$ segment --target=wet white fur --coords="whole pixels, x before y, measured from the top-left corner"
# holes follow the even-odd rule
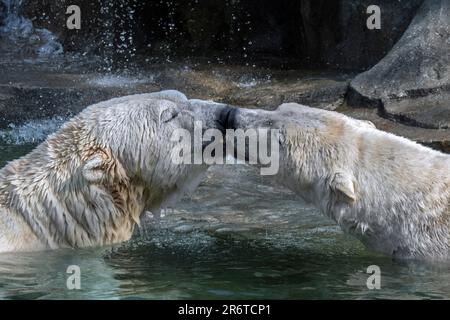
[[[0,171],[0,252],[13,251],[31,251],[64,247],[83,247],[116,243],[129,239],[143,212],[148,210],[155,212],[175,201],[185,193],[197,186],[206,170],[206,166],[174,165],[170,158],[172,145],[169,138],[174,129],[183,128],[192,132],[194,119],[193,113],[189,109],[189,102],[183,94],[175,91],[164,91],[158,93],[127,96],[92,105],[71,120],[28,155],[11,162]]]
[[[241,109],[237,119],[237,127],[243,128],[272,126],[281,129],[280,148],[280,171],[278,175],[279,180],[305,199],[315,204],[321,211],[339,224],[343,230],[357,237],[369,248],[395,257],[446,260],[450,257],[450,213],[449,209],[450,193],[450,156],[426,147],[404,138],[378,130],[371,123],[350,118],[339,113],[308,107],[293,103],[281,105],[276,111],[251,110]]]

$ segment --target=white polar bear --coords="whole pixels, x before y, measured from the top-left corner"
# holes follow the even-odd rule
[[[201,121],[208,127],[215,127],[224,105],[201,104],[196,101],[190,102],[182,93],[175,91],[163,91],[157,93],[128,96],[105,101],[88,107],[26,156],[11,162],[0,171],[0,252],[15,251],[31,251],[64,247],[83,247],[110,244],[128,240],[143,211],[157,211],[197,186],[207,169],[206,165],[175,164],[171,159],[171,150],[176,142],[170,139],[173,131],[180,128],[192,133],[195,121]]]
[[[283,183],[307,201],[314,203],[320,210],[339,224],[343,230],[356,236],[370,249],[397,257],[410,258],[447,260],[450,256],[450,156],[423,146],[404,138],[378,130],[369,122],[353,119],[338,113],[304,106],[294,103],[282,104],[276,111],[240,109],[233,110],[228,117],[227,127],[233,129],[267,128],[279,129],[279,163],[280,169],[277,175]]]

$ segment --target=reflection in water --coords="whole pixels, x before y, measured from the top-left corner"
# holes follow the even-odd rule
[[[0,254],[0,299],[50,299],[95,298],[97,295],[99,299],[112,297],[115,296],[115,288],[119,285],[113,276],[113,270],[107,266],[102,258],[102,250],[58,250],[38,253],[14,254]],[[76,291],[69,291],[66,286],[67,277],[70,275],[66,273],[68,265],[77,265],[81,267],[82,290]],[[95,292],[95,296],[91,295]]]
[[[18,299],[31,298],[51,299],[64,298],[76,299],[91,298],[107,299],[146,298],[151,299],[248,298],[307,298],[311,299],[330,298],[450,298],[450,272],[448,266],[429,266],[422,263],[400,262],[368,252],[359,242],[345,235],[330,221],[318,214],[315,209],[303,204],[295,195],[274,183],[271,178],[259,176],[257,170],[244,166],[222,166],[211,169],[206,180],[191,198],[183,200],[175,209],[166,211],[159,221],[148,217],[130,242],[111,247],[73,250],[69,249],[34,253],[0,254],[0,298]],[[381,267],[381,290],[370,290],[366,288],[367,267],[374,264]],[[68,265],[78,265],[81,269],[81,290],[68,290],[66,286]],[[4,146],[2,150],[11,157],[17,157],[19,152],[28,152],[28,146]]]

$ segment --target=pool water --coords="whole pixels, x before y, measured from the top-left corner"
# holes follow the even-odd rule
[[[260,177],[256,169],[243,165],[211,167],[207,178],[193,195],[179,203],[176,208],[165,211],[159,220],[148,215],[131,241],[115,246],[75,250],[69,249],[32,253],[14,253],[0,254],[0,298],[7,299],[366,299],[380,298],[415,299],[450,299],[450,269],[448,265],[430,265],[418,262],[400,261],[369,252],[356,240],[342,233],[335,224],[304,203],[296,196],[267,177]],[[30,151],[34,145],[1,145],[0,150],[0,165]],[[381,290],[369,290],[366,284],[369,276],[366,272],[370,265],[379,265],[381,272]],[[68,290],[67,285],[69,265],[80,266],[81,290]]]

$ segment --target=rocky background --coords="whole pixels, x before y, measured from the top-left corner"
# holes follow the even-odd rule
[[[49,29],[57,35],[66,51],[104,52],[110,50],[119,55],[126,55],[133,51],[149,54],[161,53],[180,56],[193,55],[211,56],[212,54],[231,55],[235,58],[247,55],[249,60],[261,56],[273,56],[294,58],[299,63],[321,67],[326,66],[343,69],[362,70],[371,67],[387,54],[404,32],[424,0],[379,0],[376,4],[382,8],[383,25],[381,30],[370,30],[366,29],[367,7],[374,3],[370,0],[304,0],[300,1],[284,0],[209,0],[157,1],[121,0],[110,1],[64,0],[26,0],[23,5],[24,15],[32,19],[35,25]],[[67,30],[65,23],[65,9],[72,4],[78,5],[83,15],[83,27],[80,31]],[[125,50],[117,51],[121,47]]]
[[[379,128],[396,133],[445,151],[449,151],[450,99],[450,0],[379,0],[375,2],[381,9],[381,30],[370,30],[366,27],[367,7],[375,3],[370,0],[298,0],[188,0],[184,1],[88,0],[3,0],[0,4],[0,26],[8,25],[12,2],[20,7],[20,15],[31,22],[36,31],[21,43],[20,49],[10,54],[19,41],[0,33],[0,51],[3,55],[0,80],[0,123],[3,127],[28,120],[76,113],[88,104],[116,95],[173,88],[184,91],[191,97],[213,99],[243,106],[273,108],[283,102],[292,101],[347,113],[352,116],[372,120]],[[30,45],[42,40],[44,32],[38,30],[49,30],[64,50],[64,54],[49,55],[46,60]],[[81,7],[82,30],[67,30],[66,25],[66,8],[73,3]]]

